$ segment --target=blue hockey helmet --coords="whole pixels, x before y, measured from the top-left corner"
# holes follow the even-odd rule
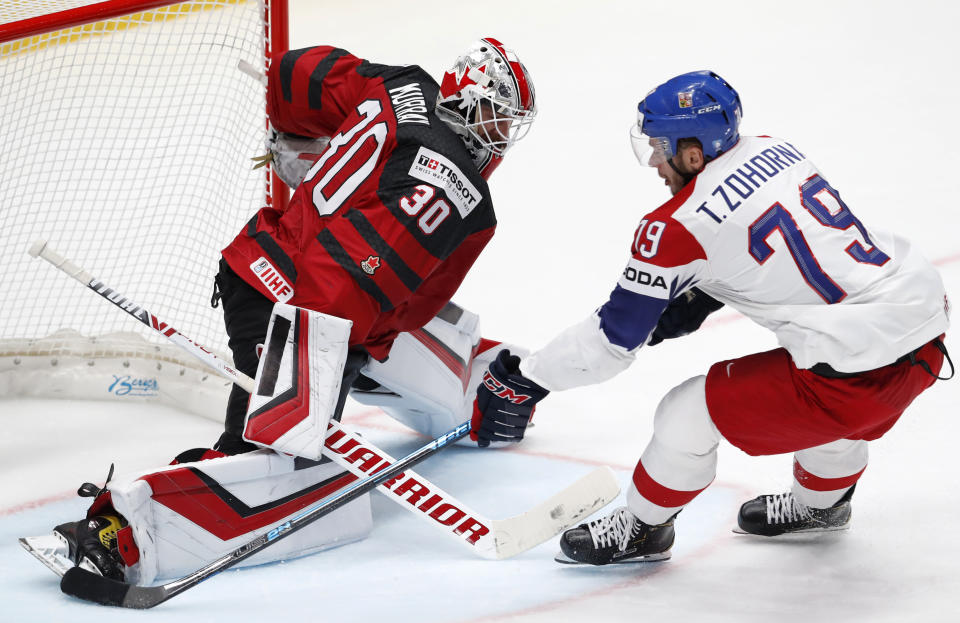
[[[712,71],[697,71],[680,75],[653,89],[638,105],[638,122],[631,130],[631,140],[635,154],[643,165],[656,166],[666,161],[678,152],[678,139],[695,138],[700,141],[705,158],[709,161],[730,148],[739,140],[739,126],[742,115],[742,108],[737,91],[721,77]]]

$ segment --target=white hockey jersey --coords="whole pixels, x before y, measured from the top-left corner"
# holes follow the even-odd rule
[[[523,372],[549,389],[562,389],[606,380],[630,365],[637,349],[647,341],[670,300],[695,286],[772,331],[800,369],[823,362],[842,372],[858,372],[882,367],[946,331],[949,323],[946,293],[938,272],[905,238],[862,225],[810,160],[790,143],[772,137],[743,137],[732,150],[716,159],[669,201],[641,220],[633,240],[632,256],[609,300],[585,321],[567,330],[522,363]]]

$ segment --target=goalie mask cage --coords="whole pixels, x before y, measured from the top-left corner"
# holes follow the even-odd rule
[[[230,359],[220,310],[210,308],[213,278],[218,269],[219,253],[262,205],[285,203],[287,188],[265,169],[252,170],[251,157],[264,153],[266,126],[265,85],[238,69],[241,60],[263,71],[271,51],[287,49],[287,0],[212,0],[185,2],[118,0],[92,3],[79,0],[27,0],[2,3],[0,23],[0,260],[5,278],[0,304],[0,396],[53,396],[80,398],[160,399],[219,420],[229,384],[208,374],[199,364],[55,269],[26,254],[33,240],[46,239],[55,249],[220,355]]]

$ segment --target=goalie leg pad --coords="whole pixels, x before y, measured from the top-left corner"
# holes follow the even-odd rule
[[[127,559],[126,581],[144,585],[163,579],[185,575],[246,544],[257,535],[264,534],[310,505],[355,482],[356,478],[332,463],[317,463],[264,450],[245,454],[171,466],[150,472],[115,478],[109,485],[113,508],[127,520],[139,557]],[[372,528],[369,493],[342,507],[238,565],[247,566],[294,558],[365,538]]]
[[[380,387],[369,389],[352,388],[350,396],[361,403],[379,407],[396,420],[429,437],[436,437],[471,418],[473,401],[484,371],[500,350],[508,348],[514,353],[524,357],[528,351],[515,345],[500,343],[480,338],[479,316],[449,302],[434,319],[418,330],[399,334],[394,342],[386,362],[368,361],[361,371],[362,375],[376,382]]]
[[[271,449],[320,461],[328,422],[336,414],[347,356],[352,321],[277,302],[274,307],[256,377],[256,391],[251,395],[245,422],[243,439]]]

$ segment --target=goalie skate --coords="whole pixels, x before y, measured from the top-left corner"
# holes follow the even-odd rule
[[[122,579],[123,567],[120,557],[109,549],[116,544],[116,531],[121,525],[121,520],[114,516],[99,515],[91,518],[59,525],[49,535],[33,537],[25,537],[18,539],[22,546],[37,559],[59,576],[63,576],[70,567],[77,566],[100,575],[112,576],[116,579]],[[105,543],[112,544],[108,547]]]

